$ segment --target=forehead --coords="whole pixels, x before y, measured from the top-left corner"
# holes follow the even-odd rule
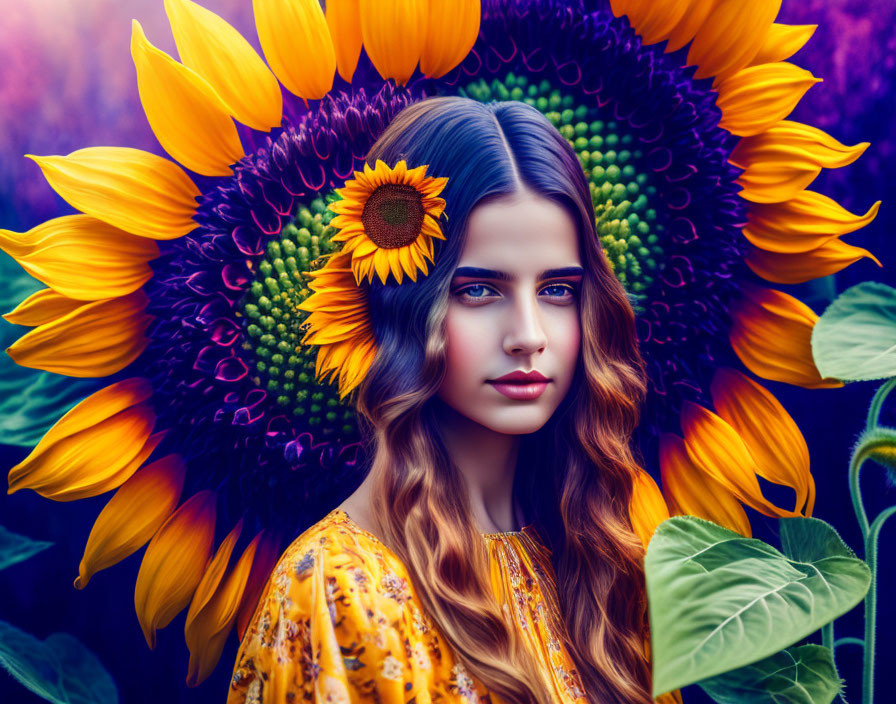
[[[475,206],[468,220],[466,238],[459,266],[476,264],[506,271],[520,270],[525,271],[579,263],[578,235],[575,222],[565,208],[555,202],[536,194],[524,192],[503,197]]]

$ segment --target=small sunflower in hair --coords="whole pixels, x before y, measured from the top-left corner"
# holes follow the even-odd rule
[[[428,275],[426,259],[433,261],[433,238],[445,239],[438,222],[445,207],[444,199],[437,197],[447,184],[448,178],[426,177],[427,164],[409,170],[404,160],[398,162],[394,169],[378,159],[374,169],[365,163],[363,173],[356,171],[353,179],[346,182],[344,188],[335,190],[343,199],[330,204],[330,209],[338,215],[329,224],[341,230],[331,239],[345,242],[342,252],[351,254],[351,266],[357,285],[365,278],[371,283],[375,273],[385,285],[390,270],[399,284],[405,273],[415,282],[418,269]]]
[[[310,313],[305,322],[308,329],[301,343],[318,345],[315,374],[320,381],[332,373],[338,378],[340,400],[359,384],[372,364],[376,350],[365,290],[356,285],[350,266],[351,255],[339,251],[333,255],[321,269],[309,273],[309,287],[313,292],[298,308]]]

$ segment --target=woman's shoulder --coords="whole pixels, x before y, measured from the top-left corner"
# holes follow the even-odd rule
[[[322,602],[343,611],[352,604],[364,605],[369,608],[375,601],[377,609],[394,618],[399,610],[416,601],[406,568],[399,558],[374,535],[353,522],[343,510],[336,508],[302,533],[287,547],[272,572],[270,588],[280,594],[282,600],[293,610],[307,612],[319,607]],[[338,593],[340,600],[333,600]]]
[[[315,557],[320,557],[319,563],[334,571],[343,571],[356,568],[376,571],[392,567],[404,570],[400,559],[374,535],[359,526],[341,508],[337,507],[294,539],[282,554],[274,571],[292,569],[297,576],[305,576],[311,568]]]
[[[306,700],[322,693],[327,701],[404,702],[404,683],[413,671],[421,667],[432,675],[434,667],[450,666],[450,657],[442,658],[439,636],[418,602],[403,564],[383,543],[349,519],[346,513],[336,509],[295,538],[278,560],[239,648],[227,704],[268,701]],[[397,687],[401,697],[382,697],[377,691]]]

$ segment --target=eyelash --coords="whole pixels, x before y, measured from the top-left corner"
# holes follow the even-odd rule
[[[578,286],[572,284],[562,283],[554,283],[546,286],[542,290],[553,288],[564,288],[575,298],[578,293]],[[471,289],[483,288],[495,290],[492,287],[486,284],[476,283],[456,290],[454,295],[461,297]],[[485,300],[486,296],[478,297],[470,296],[469,300]]]

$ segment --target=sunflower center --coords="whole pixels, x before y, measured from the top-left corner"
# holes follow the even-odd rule
[[[302,345],[300,341],[304,334],[302,325],[309,314],[297,308],[311,293],[306,284],[305,273],[321,267],[319,257],[338,250],[338,244],[330,241],[336,230],[328,225],[333,215],[323,198],[316,198],[308,204],[300,204],[292,221],[283,228],[279,237],[267,242],[264,256],[257,262],[256,279],[249,287],[240,305],[246,324],[247,341],[242,348],[255,354],[253,382],[272,395],[278,405],[310,428],[316,438],[327,440],[339,438],[347,443],[358,436],[353,411],[340,401],[335,386],[318,384],[315,380],[316,347]]]
[[[366,201],[361,218],[365,233],[377,246],[388,249],[404,247],[416,241],[421,231],[425,214],[421,194],[411,185],[387,183],[376,188]]]

